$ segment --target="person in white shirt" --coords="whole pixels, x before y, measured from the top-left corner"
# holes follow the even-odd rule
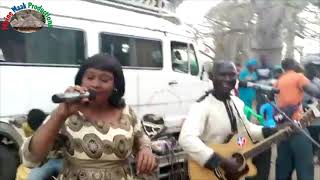
[[[243,112],[244,104],[239,98],[230,94],[231,90],[234,89],[237,79],[237,75],[236,68],[233,62],[229,61],[215,61],[212,70],[209,74],[209,78],[213,81],[214,90],[213,90],[202,97],[190,108],[189,113],[182,127],[179,139],[179,143],[189,156],[192,159],[199,163],[200,165],[212,170],[219,166],[228,174],[232,174],[238,171],[240,165],[232,158],[228,159],[223,157],[207,146],[210,144],[220,144],[225,143],[229,139],[231,135],[236,133],[243,134],[248,132],[254,141],[258,141],[276,132],[278,130],[271,128],[267,128],[251,123],[246,118]]]

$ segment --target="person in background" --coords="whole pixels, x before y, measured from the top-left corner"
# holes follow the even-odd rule
[[[310,79],[312,83],[316,85],[319,89],[320,87],[320,57],[318,56],[308,56],[305,58],[304,67],[306,76]],[[315,139],[319,144],[320,142],[320,118],[317,118],[312,125],[308,127],[311,137]],[[314,103],[317,103],[317,100],[306,93],[304,95],[304,100],[303,105],[305,110],[309,109],[309,106]],[[316,164],[320,164],[320,149],[313,144],[313,150],[314,154],[316,157],[315,162]]]
[[[259,59],[259,61],[258,66],[256,70],[258,78],[258,80],[267,80],[271,78],[272,76],[272,70],[273,68],[271,64],[270,66],[270,61],[266,55],[262,54]]]
[[[238,78],[239,78],[240,73],[242,69],[242,67],[241,63],[238,62],[234,65],[236,65],[236,69]],[[232,94],[238,97],[239,97],[239,88],[237,83],[235,87],[232,91]]]
[[[255,82],[258,78],[256,73],[257,61],[256,59],[251,59],[246,62],[245,67],[240,73],[239,76],[239,80],[242,81],[246,81]],[[239,90],[239,96],[241,100],[245,103],[245,105],[251,108],[253,107],[253,102],[255,101],[256,95],[256,91],[255,89],[250,87],[244,88],[245,87],[240,87]],[[250,117],[246,117],[249,119],[250,121]]]
[[[262,125],[263,127],[264,123],[264,117],[261,115],[257,113],[251,108],[247,106],[244,106],[244,115],[245,113],[246,117],[250,117],[252,116],[255,121],[253,122],[256,124]]]
[[[269,178],[270,169],[271,153],[271,148],[269,148],[252,159],[253,164],[256,166],[257,170],[257,175],[253,177],[246,178],[246,180],[268,180]],[[259,123],[265,127],[272,128],[276,128],[276,123],[273,118],[274,110],[272,105],[271,104],[274,99],[272,94],[269,95],[270,102],[263,104],[260,108],[259,115],[263,116],[262,117],[262,124],[261,122]]]
[[[236,65],[237,74],[239,75],[242,69],[242,67],[241,63],[237,62],[239,63],[234,64]]]
[[[320,89],[312,83],[311,84],[310,80],[301,73],[295,72],[295,71],[299,65],[294,59],[286,58],[281,63],[284,73],[281,75],[276,84],[275,87],[279,89],[280,93],[276,95],[276,105],[283,111],[292,119],[297,121],[301,120],[303,112],[302,105],[303,97],[305,92],[314,97],[320,98]],[[310,140],[303,134],[298,132],[286,140],[281,142],[277,147],[276,172],[276,180],[282,180],[291,179],[292,173],[295,168],[297,174],[298,180],[314,180],[313,154],[312,149],[312,144]],[[276,123],[280,125],[288,120],[285,119]]]
[[[273,77],[271,82],[273,86],[274,84],[275,86],[275,84],[280,77],[283,73],[283,70],[280,64],[279,65],[275,65],[272,72],[272,77]]]
[[[39,109],[32,109],[28,112],[27,117],[27,121],[22,124],[22,128],[24,132],[26,137],[30,137],[41,125],[47,116],[48,115],[41,110]]]
[[[274,128],[276,127],[276,123],[273,119],[273,115],[274,111],[272,104],[271,104],[273,100],[273,95],[268,92],[266,92],[262,90],[257,90],[256,93],[256,99],[257,103],[256,110],[259,114],[263,116],[263,123],[259,123],[265,127],[269,127]],[[268,180],[270,171],[271,151],[271,147],[263,152],[252,159],[253,164],[256,166],[258,172],[256,176],[251,178],[245,178],[248,180]],[[259,65],[257,69],[256,68],[257,76],[258,76],[257,83],[272,86],[272,79],[271,81],[272,76],[273,68],[269,65],[267,57],[265,55],[261,55],[259,59]],[[265,98],[267,94],[270,99],[271,102],[267,102]]]
[[[257,76],[257,83],[265,85],[271,85],[271,81],[272,77],[273,66],[269,64],[270,61],[266,55],[262,54],[259,59],[259,61],[258,66],[256,70]],[[264,96],[265,94],[266,93],[261,90],[257,90],[256,93],[256,111],[259,112],[261,105],[265,103],[266,102]]]
[[[262,94],[263,96],[261,97],[265,100],[263,100],[265,103],[261,105],[259,110],[259,114],[262,115],[265,121],[264,124],[267,127],[276,127],[276,121],[274,118],[274,116],[276,112],[273,105],[277,105],[275,103],[275,94],[272,94],[271,92],[267,92]],[[279,77],[282,75],[283,71],[281,67],[281,65],[275,65],[271,72],[272,75],[270,76],[273,77],[270,82],[271,84],[269,85],[273,86],[275,85]]]
[[[22,164],[18,167],[17,171],[16,180],[44,180],[56,175],[61,171],[63,164],[63,162],[57,154],[53,155],[53,154],[48,157],[48,160],[43,163],[40,167],[33,168],[29,168]],[[48,115],[41,110],[39,109],[33,109],[31,110],[30,110],[27,116],[27,122],[22,123],[22,128],[25,134],[25,137],[29,137],[33,135],[33,134],[42,124]]]
[[[261,106],[260,109],[259,114],[263,115],[264,119],[264,126],[267,127],[272,127],[272,128],[276,127],[276,122],[274,118],[274,115],[276,110],[274,109],[275,103],[274,98],[274,94],[270,93],[267,96],[267,97],[269,101]]]

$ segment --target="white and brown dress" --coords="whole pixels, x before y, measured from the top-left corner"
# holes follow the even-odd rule
[[[151,142],[141,129],[141,125],[131,108],[127,106],[123,109],[120,119],[120,123],[117,125],[105,122],[99,122],[97,123],[88,121],[80,111],[77,115],[70,116],[66,121],[60,133],[66,139],[63,144],[64,163],[64,167],[58,178],[60,180],[126,180],[133,179],[129,166],[128,158],[132,152],[137,150],[142,146]],[[34,159],[28,149],[31,137],[29,138],[22,147],[23,159],[26,166],[33,167],[40,163],[32,160]]]

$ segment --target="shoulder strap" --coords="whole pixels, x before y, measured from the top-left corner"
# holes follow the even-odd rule
[[[231,106],[229,102],[227,101],[229,100],[226,100],[222,102],[224,103],[224,104],[229,118],[231,126],[232,133],[236,133],[238,132],[237,125],[237,121],[234,114]]]
[[[250,134],[244,122],[244,121],[241,116],[238,109],[232,99],[229,100],[231,101],[233,105],[236,110],[238,116],[241,122],[245,129],[247,134],[248,134],[248,136],[250,139],[252,143],[256,143],[257,141],[254,140]]]
[[[204,95],[202,95],[198,100],[197,98],[196,102],[201,102],[202,101],[210,94],[215,90],[211,89],[207,91],[206,91]]]

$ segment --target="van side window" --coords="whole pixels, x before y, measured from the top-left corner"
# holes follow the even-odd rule
[[[12,29],[5,31],[0,31],[0,62],[30,63],[35,64],[46,64],[59,65],[63,64],[70,65],[76,65],[82,63],[85,58],[85,45],[84,34],[82,31],[58,28],[51,28],[43,27],[40,31],[33,33],[21,33],[16,31]]]
[[[177,72],[186,73],[191,73],[191,75],[198,75],[199,71],[197,57],[196,59],[195,51],[192,44],[190,44],[179,42],[171,42],[172,65],[172,69]],[[189,66],[189,62],[190,64],[190,69]]]
[[[156,68],[162,68],[163,66],[162,45],[160,41],[143,39],[142,38],[130,37],[100,33],[100,38],[101,44],[100,48],[100,52],[105,52],[110,54],[116,57],[120,61],[121,65],[126,66],[133,67]]]

